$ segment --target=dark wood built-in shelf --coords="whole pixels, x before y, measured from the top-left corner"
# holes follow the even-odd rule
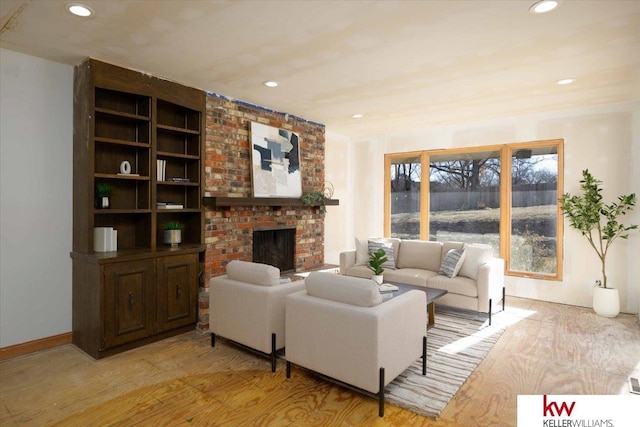
[[[169,157],[187,159],[198,160],[201,158],[200,157],[196,155],[192,155],[177,153],[162,151],[157,151],[157,156],[165,157]]]
[[[200,131],[186,128],[179,128],[179,127],[164,125],[158,124],[155,126],[159,129],[165,130],[173,132],[180,133],[196,135],[200,135]]]
[[[142,143],[129,141],[120,139],[100,137],[95,137],[95,142],[100,143],[104,143],[121,145],[134,147],[145,148],[150,148],[149,143]]]
[[[149,176],[144,176],[128,174],[110,174],[100,173],[96,173],[94,174],[95,178],[120,179],[129,180],[138,180],[147,181],[151,180]]]
[[[260,206],[282,207],[285,206],[309,206],[297,198],[265,198],[243,197],[227,197],[205,196],[203,200],[203,206],[214,209],[217,208],[241,207]],[[339,205],[339,199],[329,199],[325,201],[325,205],[330,206],[335,206]],[[317,207],[321,205],[319,203],[311,206],[313,207]]]
[[[206,92],[91,59],[86,59],[74,69],[74,152],[73,193],[72,312],[73,344],[96,359],[193,329],[198,317],[198,287],[204,261],[204,212],[203,207],[204,141]],[[101,247],[94,242],[97,227],[108,227],[117,232],[116,250],[100,252]],[[181,241],[176,248],[164,242],[164,225],[169,222],[182,223]],[[109,209],[97,209],[97,184],[106,184],[113,188],[109,201]],[[185,207],[180,209],[158,209],[158,201]],[[119,174],[125,160],[131,167],[130,174]],[[181,178],[184,182],[162,181],[162,179]]]
[[[137,120],[148,121],[151,119],[148,117],[119,111],[96,107],[95,109],[94,109],[96,113],[108,114],[114,116],[130,119]]]

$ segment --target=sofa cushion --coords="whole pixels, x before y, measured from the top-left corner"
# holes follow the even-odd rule
[[[439,274],[444,275],[451,278],[455,277],[458,273],[462,265],[465,258],[465,249],[451,249],[444,257],[441,265],[439,270]]]
[[[376,251],[381,248],[384,250],[387,258],[386,262],[382,264],[382,269],[395,269],[396,267],[393,244],[390,242],[385,241],[385,239],[368,239],[368,248],[369,254]]]
[[[276,267],[270,265],[237,260],[233,260],[227,264],[226,269],[227,277],[232,280],[249,283],[257,285],[268,286],[278,285],[281,283],[280,278],[280,270]]]
[[[367,266],[363,265],[354,265],[345,269],[344,275],[349,276],[371,279],[373,273]],[[392,271],[391,269],[387,271]]]
[[[344,276],[330,273],[318,272],[311,272],[305,280],[307,294],[316,297],[363,307],[372,307],[380,304],[382,300],[377,284],[369,279]]]
[[[419,286],[426,286],[427,280],[431,277],[436,276],[438,273],[434,271],[410,268],[404,268],[395,270],[385,271],[384,275],[384,281],[396,282]]]
[[[489,261],[492,257],[492,246],[481,244],[464,244],[465,254],[465,258],[458,275],[473,279],[477,279],[478,273],[478,268]]]
[[[428,270],[438,272],[440,267],[442,255],[441,256],[442,247],[442,243],[436,242],[417,240],[403,240],[400,245],[398,259],[398,268],[412,268]]]
[[[432,288],[446,290],[450,293],[454,294],[463,295],[476,298],[478,296],[477,283],[475,280],[465,277],[459,276],[451,278],[441,275],[437,275],[427,279],[427,287]]]

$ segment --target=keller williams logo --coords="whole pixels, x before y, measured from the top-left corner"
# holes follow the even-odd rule
[[[568,406],[567,402],[562,402],[558,406],[558,402],[552,401],[547,402],[547,395],[543,395],[543,416],[562,416],[565,411],[567,416],[571,416],[575,406],[576,402],[574,401],[569,404]]]

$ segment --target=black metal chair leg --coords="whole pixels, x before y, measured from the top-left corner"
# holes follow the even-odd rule
[[[211,333],[211,347],[215,347],[216,336],[215,333]]]
[[[384,415],[384,383],[385,371],[383,367],[381,367],[379,371],[379,417],[383,417]]]
[[[493,300],[489,299],[489,326],[491,326],[492,320],[492,301]]]
[[[272,332],[271,341],[271,371],[275,373],[276,367],[276,334]]]
[[[426,375],[426,371],[427,353],[427,337],[426,334],[423,338],[423,345],[422,364],[422,376]]]
[[[505,311],[506,307],[506,288],[504,287],[503,286],[502,293],[503,311]]]

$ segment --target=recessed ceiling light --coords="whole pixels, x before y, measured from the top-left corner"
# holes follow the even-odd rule
[[[69,12],[77,16],[84,17],[88,17],[92,15],[93,14],[93,10],[86,6],[81,4],[68,4],[66,7]]]
[[[352,118],[357,119],[358,119],[363,117],[363,114],[354,114],[353,113]]]
[[[554,0],[542,0],[533,4],[529,9],[530,12],[538,14],[545,13],[554,10],[558,5],[558,1]]]
[[[557,82],[558,85],[565,85],[572,84],[575,80],[571,78],[567,78],[559,80]]]
[[[265,80],[264,85],[268,87],[273,88],[277,87],[279,84],[278,82],[274,81],[266,81]]]

